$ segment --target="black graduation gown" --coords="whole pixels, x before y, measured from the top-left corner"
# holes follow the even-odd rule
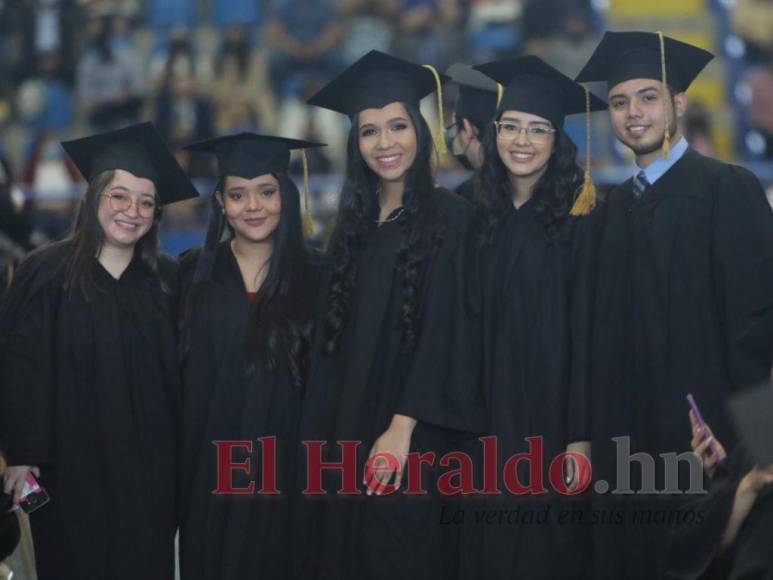
[[[504,219],[482,257],[483,350],[484,354],[483,379],[487,416],[486,434],[498,437],[498,476],[501,497],[479,497],[467,502],[461,544],[463,578],[532,578],[579,577],[583,570],[582,560],[589,551],[580,521],[559,523],[561,510],[575,510],[582,516],[582,503],[554,494],[548,476],[549,463],[573,441],[588,440],[588,366],[594,285],[594,216],[567,219],[553,236],[548,236],[534,211],[532,199],[517,210],[513,208]],[[544,495],[510,496],[502,480],[504,462],[512,455],[529,450],[526,437],[543,437],[543,480],[548,493]],[[506,509],[511,519],[502,522],[482,519]],[[531,480],[523,463],[518,476],[523,485]]]
[[[705,418],[721,441],[731,445],[734,439],[723,405],[729,392],[761,381],[769,375],[773,350],[773,216],[758,180],[747,170],[710,159],[690,150],[637,200],[633,199],[631,179],[612,191],[607,204],[600,257],[592,368],[593,404],[593,457],[595,476],[615,486],[615,450],[611,437],[631,436],[631,452],[644,451],[656,456],[656,488],[663,489],[663,462],[657,454],[689,451],[690,432],[685,395],[693,392]],[[600,577],[656,577],[664,572],[667,531],[656,525],[632,525],[632,508],[646,506],[642,501],[657,500],[649,508],[677,507],[680,496],[644,497],[595,494],[595,514],[609,518],[595,527],[595,573]],[[680,485],[685,485],[687,462],[681,461]],[[638,488],[636,463],[632,471],[632,489]]]
[[[195,306],[190,324],[190,349],[185,358],[183,370],[183,394],[181,558],[182,578],[220,580],[252,578],[273,579],[288,578],[287,568],[291,554],[291,530],[296,451],[302,395],[302,390],[294,385],[286,369],[280,368],[273,374],[261,363],[252,371],[246,371],[243,360],[250,306],[238,264],[227,241],[217,246],[211,279],[203,288]],[[234,452],[233,461],[251,460],[251,474],[234,471],[234,487],[244,488],[254,481],[255,493],[251,495],[212,495],[217,486],[217,465],[216,440],[251,440],[254,448],[252,455],[242,450]],[[276,437],[277,495],[260,495],[263,479],[261,447],[257,438]],[[181,259],[181,284],[183,296],[189,291],[199,252],[195,249]]]
[[[53,246],[31,256],[21,265],[0,313],[0,371],[2,378],[0,406],[3,447],[13,464],[41,466],[41,484],[47,489],[52,501],[30,515],[40,580],[70,578],[99,580],[145,578],[165,580],[174,578],[174,562],[176,447],[176,422],[179,411],[179,379],[174,331],[174,296],[162,291],[158,277],[146,269],[137,255],[117,281],[94,259],[93,272],[98,289],[87,303],[77,289],[69,298],[62,289],[63,264],[73,251],[68,244]],[[171,289],[176,279],[174,263],[163,257],[158,267]]]
[[[713,478],[708,484],[708,493],[688,503],[687,507],[695,516],[674,529],[671,540],[668,577],[686,580],[773,580],[773,491],[769,488],[758,497],[731,545],[725,551],[720,551],[721,541],[728,524],[739,483],[754,464],[740,445],[728,455],[727,461],[717,467]]]
[[[350,314],[339,351],[331,357],[322,353],[318,342],[313,355],[304,415],[304,438],[330,441],[353,440],[362,442],[358,448],[357,483],[362,492],[363,465],[374,442],[387,428],[396,413],[418,419],[411,441],[411,451],[435,451],[439,460],[447,443],[448,430],[480,431],[482,426],[482,403],[473,361],[475,338],[470,334],[473,315],[466,285],[469,275],[467,254],[473,242],[473,210],[467,202],[452,193],[437,188],[431,195],[433,237],[438,240],[436,249],[425,258],[421,274],[419,335],[411,353],[401,353],[400,321],[403,298],[402,274],[394,268],[404,237],[399,219],[373,228],[357,261],[358,273],[352,294]],[[444,542],[434,468],[422,472],[426,496],[406,496],[401,492],[388,496],[341,496],[329,492],[322,500],[310,498],[304,507],[314,506],[324,511],[324,522],[308,526],[316,532],[307,540],[306,571],[313,577],[334,580],[370,578],[434,578],[443,576]],[[334,449],[328,460],[340,460],[340,454]],[[337,488],[338,478],[332,476],[329,490]],[[304,517],[305,522],[318,522],[317,515]]]
[[[470,202],[474,204],[478,203],[475,192],[475,176],[473,175],[456,187],[455,192],[456,193]]]

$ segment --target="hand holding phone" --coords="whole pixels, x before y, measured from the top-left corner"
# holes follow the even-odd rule
[[[713,471],[714,466],[722,462],[726,457],[726,452],[720,442],[716,440],[710,428],[703,418],[695,400],[692,394],[687,394],[687,401],[691,410],[690,416],[693,429],[693,438],[692,445],[693,449],[704,461],[708,471]],[[703,453],[706,448],[710,451],[710,455],[704,458]]]

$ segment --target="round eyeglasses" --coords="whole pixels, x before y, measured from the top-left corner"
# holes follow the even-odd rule
[[[129,210],[135,202],[129,194],[123,193],[112,192],[100,194],[104,197],[108,198],[111,209],[116,212],[124,212]],[[138,215],[144,218],[148,218],[153,217],[156,211],[157,205],[154,199],[144,196],[136,201]]]

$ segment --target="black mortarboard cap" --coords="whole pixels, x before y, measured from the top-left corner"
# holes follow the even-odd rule
[[[434,72],[427,67],[406,61],[375,50],[371,51],[350,66],[308,100],[309,104],[332,110],[351,117],[363,110],[371,108],[382,108],[394,102],[402,102],[418,106],[421,99],[436,90],[438,83],[449,79],[444,75],[439,75],[437,80]]]
[[[773,464],[773,423],[771,419],[773,415],[773,385],[766,383],[763,385],[752,389],[748,389],[732,397],[729,403],[729,408],[738,432],[745,447],[754,462],[761,465]]]
[[[661,51],[659,33],[634,31],[628,32],[606,32],[588,62],[576,78],[578,82],[606,81],[609,88],[626,81],[639,78],[663,80],[663,60],[667,82],[677,93],[685,91],[713,57],[712,53],[697,47],[663,35],[663,55]]]
[[[468,64],[455,63],[447,69],[445,74],[455,83],[459,86],[454,112],[458,118],[467,118],[480,128],[492,121],[497,107],[498,93],[498,84],[494,81]]]
[[[130,126],[121,129],[69,141],[62,142],[62,146],[85,179],[90,181],[99,174],[107,170],[122,169],[142,178],[153,181],[162,204],[167,204],[199,196],[197,191],[152,123],[147,122]]]
[[[243,132],[235,135],[219,137],[187,145],[185,149],[191,151],[209,153],[216,156],[218,164],[218,174],[223,175],[229,175],[250,179],[269,173],[287,173],[289,166],[291,149],[304,149],[323,146],[325,144],[273,136],[261,135],[247,132]]]
[[[585,88],[536,56],[529,55],[514,59],[493,62],[473,67],[505,87],[498,109],[499,111],[516,110],[537,115],[549,120],[556,127],[562,127],[566,115],[586,112],[586,99],[589,99],[589,111],[605,110],[607,106],[604,101],[591,93],[587,97]]]

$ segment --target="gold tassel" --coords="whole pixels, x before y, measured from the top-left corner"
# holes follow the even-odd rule
[[[590,94],[587,88],[584,88],[585,92],[586,109],[585,114],[586,128],[586,147],[584,181],[581,189],[570,212],[571,216],[581,216],[589,214],[596,205],[597,190],[591,176],[591,143]]]
[[[496,82],[497,96],[496,104],[497,108],[498,108],[501,102],[504,90],[502,84]]]
[[[305,149],[301,149],[304,185],[304,208],[302,222],[304,235],[308,237],[314,235],[314,222],[309,207],[309,174],[308,161]]]
[[[447,154],[447,148],[443,134],[445,126],[443,109],[442,88],[440,77],[436,69],[431,65],[425,64],[423,66],[431,71],[435,79],[436,85],[437,103],[439,124],[439,128],[436,134],[437,136],[436,141],[439,154]]]
[[[664,37],[662,31],[657,32],[659,39],[660,49],[661,71],[662,81],[664,94],[665,120],[664,133],[662,149],[662,156],[664,159],[668,159],[670,154],[670,120],[671,112],[668,104],[672,99],[667,98],[668,90],[666,71],[665,49]]]

